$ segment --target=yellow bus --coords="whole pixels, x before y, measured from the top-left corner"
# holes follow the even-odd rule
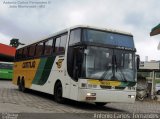
[[[75,26],[54,34],[47,38],[25,46],[21,48],[17,49],[16,54],[14,65],[14,74],[13,83],[18,86],[19,90],[25,92],[26,89],[30,89],[54,95],[56,101],[60,103],[64,102],[65,98],[77,101],[87,102],[91,102],[96,104],[102,106],[109,102],[125,102],[132,103],[135,101],[136,93],[136,82],[137,80],[136,71],[137,73],[135,55],[136,50],[134,44],[133,36],[129,33],[106,29],[98,28],[87,26]]]

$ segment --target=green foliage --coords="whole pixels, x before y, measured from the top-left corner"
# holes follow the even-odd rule
[[[17,48],[19,45],[19,39],[14,39],[14,38],[10,40],[10,45],[13,47]]]
[[[19,39],[14,38],[10,40],[10,44],[11,46],[16,48],[20,45],[26,45],[24,44],[19,42]]]

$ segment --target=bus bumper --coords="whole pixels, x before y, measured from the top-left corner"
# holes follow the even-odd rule
[[[132,91],[120,90],[112,90],[96,89],[79,89],[78,97],[78,101],[91,102],[107,102],[105,103],[110,102],[118,102],[133,103],[135,102],[136,95],[136,91]]]

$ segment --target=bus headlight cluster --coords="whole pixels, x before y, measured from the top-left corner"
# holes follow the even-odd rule
[[[96,100],[96,93],[87,93],[86,96],[86,100]]]
[[[82,83],[81,86],[83,88],[97,88],[97,85],[90,84],[84,83]]]
[[[96,96],[96,93],[87,93],[87,96]]]
[[[135,95],[128,95],[128,98],[135,98]]]

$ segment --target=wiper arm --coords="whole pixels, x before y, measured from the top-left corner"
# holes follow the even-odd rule
[[[113,77],[112,75],[111,79],[114,79],[112,80],[116,79],[115,74],[115,55],[113,55],[112,58],[112,69]]]
[[[115,63],[116,72],[117,72],[118,64],[117,63],[117,59],[116,54],[114,59],[116,60],[114,61]],[[126,81],[127,81],[123,72],[121,68],[119,68],[120,71],[123,77],[123,80]]]
[[[117,73],[117,61],[116,54],[114,59],[115,61],[115,65],[116,71]]]

